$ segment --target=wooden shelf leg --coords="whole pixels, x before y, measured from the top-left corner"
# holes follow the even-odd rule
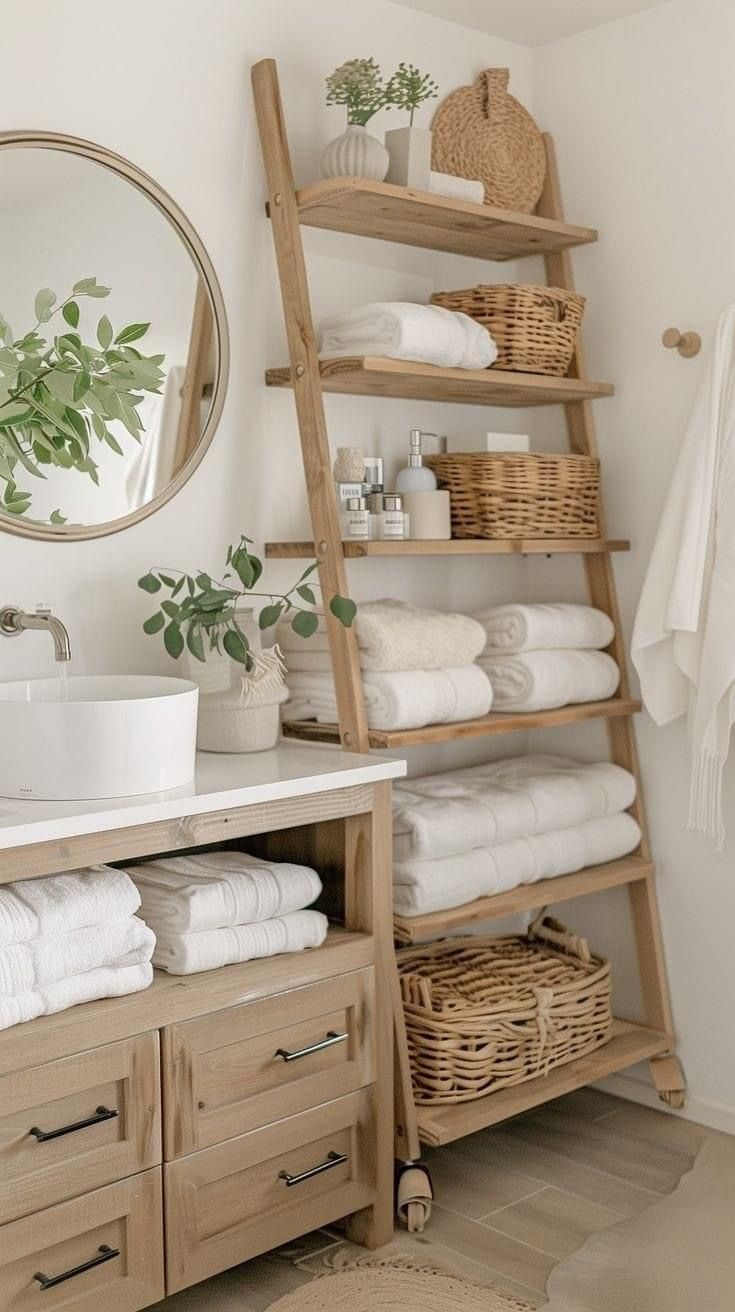
[[[680,1110],[686,1105],[686,1093],[685,1082],[681,1065],[677,1057],[672,1055],[653,1058],[649,1064],[652,1079],[662,1101],[673,1109]]]

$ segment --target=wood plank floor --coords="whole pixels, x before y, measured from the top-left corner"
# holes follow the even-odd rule
[[[631,1104],[590,1088],[578,1091],[509,1122],[424,1154],[434,1179],[436,1201],[430,1226],[421,1237],[397,1232],[393,1246],[427,1264],[437,1264],[479,1282],[506,1289],[541,1309],[547,1278],[559,1261],[579,1249],[589,1234],[638,1213],[675,1186],[691,1165],[705,1137],[715,1132],[665,1113]],[[157,1312],[263,1312],[277,1299],[360,1250],[346,1243],[335,1229],[318,1232],[157,1304]]]

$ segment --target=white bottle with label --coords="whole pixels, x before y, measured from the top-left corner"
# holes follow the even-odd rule
[[[423,465],[422,446],[422,431],[418,429],[411,429],[410,434],[410,445],[408,465],[399,471],[395,485],[397,492],[422,491],[432,491],[437,489],[437,480],[432,470]]]

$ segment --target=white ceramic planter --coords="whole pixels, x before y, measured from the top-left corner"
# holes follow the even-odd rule
[[[324,178],[344,176],[357,176],[379,181],[384,180],[389,167],[389,157],[385,146],[376,138],[368,134],[365,127],[361,125],[348,125],[346,131],[327,145],[322,153],[321,160],[321,173]]]
[[[385,139],[389,157],[389,166],[386,178],[388,182],[428,192],[430,181],[432,137],[431,130],[414,127],[404,127],[386,132]]]

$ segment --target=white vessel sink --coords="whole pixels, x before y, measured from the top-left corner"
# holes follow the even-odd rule
[[[0,683],[0,797],[54,800],[82,800],[128,796],[177,788],[194,778],[198,696],[198,685],[179,678],[152,676],[79,676],[67,678],[63,677]]]

